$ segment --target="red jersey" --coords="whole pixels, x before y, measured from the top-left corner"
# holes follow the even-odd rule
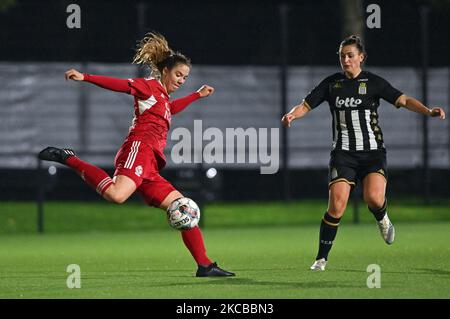
[[[136,78],[126,80],[94,75],[84,74],[85,78],[84,81],[90,82],[105,88],[116,91],[130,94],[134,96],[134,117],[125,142],[132,141],[140,141],[150,146],[157,157],[159,170],[165,166],[165,157],[163,151],[167,142],[167,134],[170,127],[171,119],[172,114],[176,114],[200,97],[199,93],[195,92],[185,97],[169,102],[169,96],[159,80],[152,78]]]

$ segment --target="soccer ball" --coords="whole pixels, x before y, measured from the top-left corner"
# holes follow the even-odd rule
[[[193,228],[198,225],[200,218],[200,210],[197,204],[190,198],[183,197],[173,201],[167,210],[167,217],[169,225],[173,228],[179,230],[185,230]]]

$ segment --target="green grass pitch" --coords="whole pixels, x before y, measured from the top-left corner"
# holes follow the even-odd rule
[[[251,223],[252,217],[242,217],[248,226],[234,227],[220,226],[211,210],[206,217],[211,226],[205,228],[204,233],[209,256],[225,268],[237,273],[236,278],[194,278],[196,266],[183,244],[179,233],[166,227],[131,231],[94,231],[96,215],[92,215],[92,231],[77,232],[72,229],[56,232],[57,227],[64,229],[64,221],[56,222],[49,206],[47,224],[48,233],[42,235],[24,231],[11,234],[11,227],[5,225],[0,237],[0,298],[159,298],[176,299],[207,298],[284,298],[288,299],[311,298],[450,298],[450,248],[448,244],[450,225],[448,221],[416,222],[400,221],[396,223],[397,239],[392,246],[385,245],[373,220],[355,226],[349,217],[342,222],[325,272],[312,272],[308,269],[314,259],[317,247],[319,221],[322,213],[316,209],[310,224],[306,215],[304,225],[297,223],[272,227],[269,222]],[[81,289],[68,289],[65,282],[70,274],[65,270],[69,264],[78,264],[81,270]],[[367,279],[372,273],[366,272],[369,264],[378,264],[381,270],[381,288],[367,288]],[[11,223],[11,215],[4,204],[4,223]],[[164,217],[155,217],[164,225]],[[14,221],[17,226],[23,216]],[[140,212],[134,212],[137,221]],[[251,204],[246,209],[251,210]]]

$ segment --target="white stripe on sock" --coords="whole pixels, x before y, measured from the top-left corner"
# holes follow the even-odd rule
[[[112,181],[110,177],[107,177],[103,179],[98,185],[96,189],[97,192],[101,194],[101,191],[104,186],[110,181]]]

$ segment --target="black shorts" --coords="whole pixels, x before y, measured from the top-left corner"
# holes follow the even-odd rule
[[[364,177],[370,173],[380,173],[387,181],[387,173],[386,150],[360,151],[355,152],[338,150],[333,150],[330,155],[331,155],[329,166],[329,186],[338,181],[344,181],[351,185],[352,187],[356,185],[358,180],[362,181]]]

